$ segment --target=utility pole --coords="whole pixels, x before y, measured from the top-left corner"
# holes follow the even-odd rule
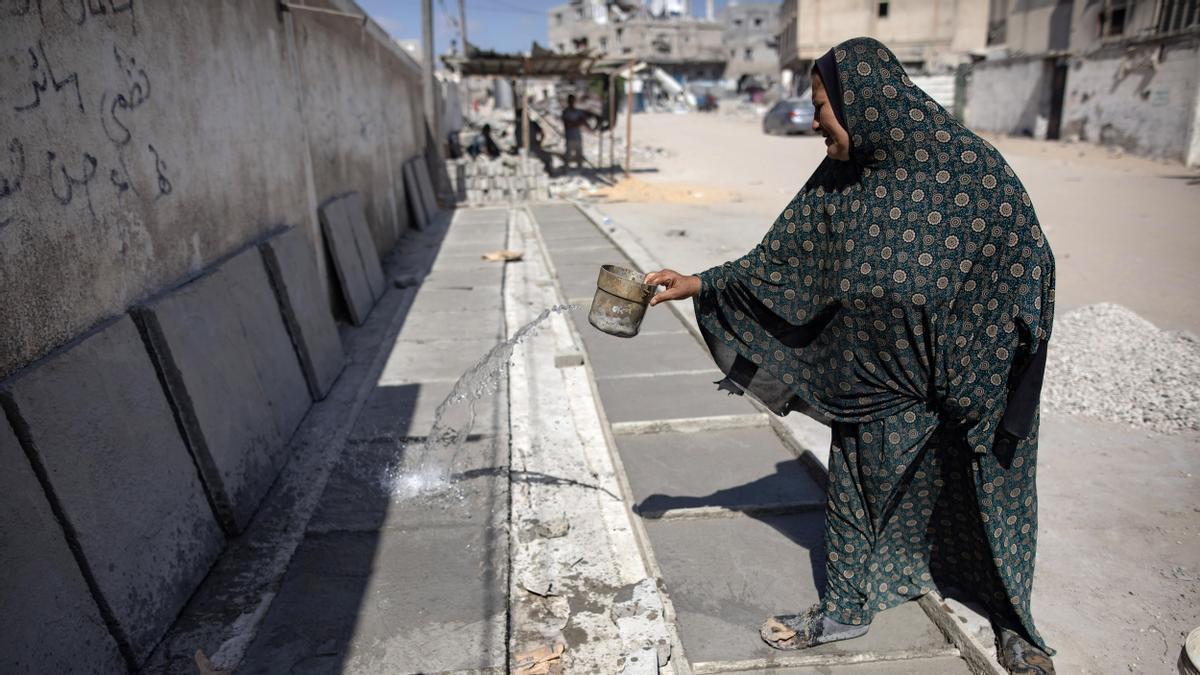
[[[422,36],[423,44],[422,73],[424,108],[427,123],[434,139],[440,139],[438,126],[434,73],[435,69],[434,56],[433,8],[431,0],[422,0]]]
[[[459,0],[459,20],[461,44],[461,55],[465,57],[467,56],[467,38],[468,32],[465,5],[465,0]]]

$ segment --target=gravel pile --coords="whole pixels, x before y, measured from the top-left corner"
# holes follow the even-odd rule
[[[1163,331],[1125,307],[1107,303],[1081,307],[1055,319],[1042,400],[1044,410],[1060,413],[1076,414],[1153,430],[1165,434],[1200,430],[1200,341],[1192,334]]]

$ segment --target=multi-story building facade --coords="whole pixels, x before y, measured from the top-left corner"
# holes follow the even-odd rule
[[[1200,164],[1200,0],[992,0],[990,57],[972,67],[967,87],[967,122],[977,129],[1006,133],[1097,142],[1144,155]]]
[[[780,68],[778,46],[779,2],[752,2],[727,5],[720,13],[718,18],[723,27],[723,46],[727,60],[724,76],[737,84],[740,89],[753,84],[769,89],[779,81]]]
[[[611,56],[625,56],[657,66],[678,79],[711,80],[724,78],[727,52],[723,44],[723,28],[721,23],[712,20],[692,18],[686,14],[686,3],[667,1],[643,4],[637,0],[572,0],[568,3],[550,8],[548,16],[550,45],[553,50],[566,53],[588,49]]]
[[[889,46],[912,74],[949,72],[986,48],[988,29],[988,0],[784,0],[780,11],[779,54],[780,66],[794,74],[794,90],[801,91],[807,87],[809,72],[815,59],[840,42],[858,36],[875,37]]]

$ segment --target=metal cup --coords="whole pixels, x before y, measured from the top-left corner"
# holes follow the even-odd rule
[[[641,283],[645,275],[634,270],[614,265],[603,265],[599,272],[596,290],[588,317],[591,324],[603,332],[619,337],[634,337],[638,332],[650,300],[655,292],[655,287]]]

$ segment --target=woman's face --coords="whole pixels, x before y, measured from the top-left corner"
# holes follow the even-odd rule
[[[838,121],[823,83],[819,75],[814,72],[812,83],[812,96],[815,112],[812,126],[813,130],[824,136],[828,156],[836,160],[845,161],[850,161],[850,139],[847,131]]]

